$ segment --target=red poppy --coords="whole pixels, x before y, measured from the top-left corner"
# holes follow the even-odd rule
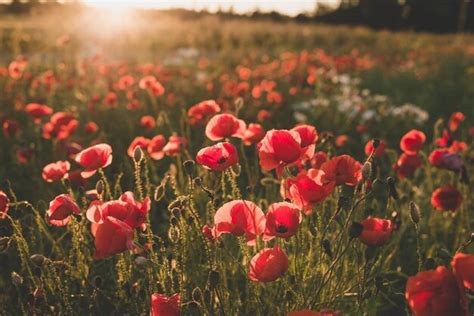
[[[266,215],[266,227],[264,233],[264,240],[269,240],[275,237],[288,238],[296,234],[302,219],[300,208],[296,205],[292,203],[284,202],[279,203],[274,203],[270,205],[268,211]]]
[[[75,119],[73,113],[62,112],[58,112],[51,116],[50,121],[46,123],[43,127],[43,137],[46,139],[50,139],[55,138],[58,140],[64,140],[70,137],[79,125],[79,121]]]
[[[436,144],[440,147],[450,147],[453,141],[453,139],[450,133],[445,129],[444,128],[442,137],[436,139]]]
[[[448,149],[449,152],[456,153],[462,152],[466,151],[468,147],[466,143],[461,141],[454,140]]]
[[[422,161],[417,154],[413,155],[409,155],[405,153],[403,153],[399,158],[397,162],[393,167],[397,174],[400,179],[405,179],[403,178],[411,177],[418,168],[422,166]]]
[[[19,125],[17,121],[11,120],[5,120],[2,125],[3,131],[4,136],[8,138],[13,137],[20,131]]]
[[[324,201],[333,191],[335,184],[334,182],[323,183],[324,170],[310,169],[307,171],[302,171],[295,177],[286,179],[282,181],[281,190],[282,197],[291,199],[298,207],[304,210],[307,215],[311,212],[313,205]]]
[[[237,200],[226,203],[218,209],[214,217],[214,226],[215,237],[219,237],[221,235],[226,233],[241,236],[245,234],[247,243],[250,245],[255,245],[257,236],[262,234],[265,229],[265,216],[261,209],[257,205],[250,201],[242,200]]]
[[[4,192],[0,190],[0,219],[4,219],[5,218],[8,211],[9,205],[9,200],[8,196]]]
[[[344,147],[348,143],[350,139],[348,135],[340,135],[335,138],[335,145],[338,147]]]
[[[233,114],[218,114],[211,118],[207,124],[206,127],[205,133],[208,138],[213,141],[217,141],[225,138],[232,137],[243,138],[246,129],[246,125],[244,121],[236,118]]]
[[[24,70],[26,67],[27,63],[26,59],[22,58],[17,58],[17,59],[11,62],[8,67],[8,71],[11,78],[15,79],[19,79],[23,74]]]
[[[197,163],[203,166],[207,169],[214,171],[223,171],[239,162],[239,159],[236,148],[230,143],[225,142],[223,143],[219,143],[215,145],[203,148],[199,151],[196,157]]]
[[[53,182],[62,180],[67,178],[69,169],[70,169],[70,163],[67,161],[56,161],[58,162],[47,164],[43,169],[42,176],[45,181],[49,182]]]
[[[147,115],[146,116],[142,116],[140,120],[140,126],[144,127],[145,129],[149,131],[156,127],[156,122],[153,116]]]
[[[75,161],[86,169],[80,174],[84,178],[88,178],[96,173],[97,169],[106,167],[112,163],[112,149],[110,145],[106,144],[98,144],[85,149],[76,155]]]
[[[466,305],[464,301],[463,296],[459,289],[455,276],[443,266],[439,266],[434,270],[420,272],[414,276],[408,278],[405,296],[412,311],[414,316],[426,316],[467,315],[466,309]]]
[[[70,215],[74,213],[75,214],[80,214],[80,209],[77,205],[71,198],[68,194],[63,194],[58,196],[54,200],[50,202],[49,208],[46,213],[48,221],[51,225],[58,226],[63,226],[67,225],[70,221]]]
[[[214,233],[212,229],[211,229],[207,224],[202,227],[202,233],[207,240],[211,242],[214,242],[215,240]]]
[[[379,218],[375,218],[369,217],[361,222],[363,228],[362,232],[359,237],[359,238],[365,245],[370,246],[379,246],[383,245],[389,241],[390,239],[393,228],[392,221]]]
[[[94,122],[91,121],[86,124],[84,130],[85,128],[85,132],[89,134],[93,134],[97,132],[99,130],[99,126]]]
[[[432,165],[436,167],[450,170],[455,171],[461,171],[464,166],[463,162],[460,156],[456,153],[451,153],[445,149],[436,149],[432,151],[429,157],[429,160]]]
[[[285,130],[269,130],[258,146],[258,152],[260,160],[260,165],[263,170],[268,171],[277,168],[277,173],[280,174],[284,167],[299,160],[303,154],[303,150],[301,146],[301,138],[298,132]]]
[[[134,138],[128,148],[127,153],[129,157],[134,157],[134,153],[136,148],[139,147],[144,151],[146,151],[150,143],[150,139],[141,136],[137,136],[139,137]]]
[[[287,256],[279,246],[275,246],[274,248],[265,248],[262,250],[251,259],[250,266],[250,270],[248,276],[251,280],[261,282],[269,282],[273,281],[277,279],[285,273],[288,269],[289,265],[289,261]]]
[[[180,294],[175,294],[170,297],[158,293],[154,293],[151,297],[151,309],[150,316],[180,316]]]
[[[157,135],[151,139],[147,147],[147,150],[151,158],[155,160],[161,160],[164,156],[165,155],[164,148],[166,144],[166,140],[164,136],[162,135]]]
[[[195,125],[204,124],[209,117],[215,114],[220,112],[221,110],[220,106],[217,104],[215,100],[206,100],[201,102],[190,107],[187,113],[188,118],[191,125]]]
[[[379,157],[383,155],[387,146],[387,144],[382,140],[381,140],[375,152],[375,157]],[[373,140],[371,140],[367,142],[364,149],[366,155],[368,156],[372,153],[373,149]]]
[[[340,155],[332,158],[321,165],[321,170],[325,173],[322,177],[322,182],[325,183],[333,182],[337,185],[343,184],[351,186],[355,186],[361,179],[361,164],[349,155]]]
[[[177,136],[170,136],[168,142],[163,149],[163,150],[167,156],[175,156],[180,154],[186,146],[187,142],[186,138]]]
[[[431,202],[432,206],[439,210],[443,210],[456,211],[461,205],[463,198],[460,192],[456,188],[446,185],[439,188],[434,191],[431,197]]]
[[[300,135],[301,141],[301,147],[305,148],[316,143],[318,139],[318,135],[317,131],[315,127],[310,125],[303,124],[297,126],[290,130],[295,131]]]
[[[426,138],[425,134],[419,130],[413,129],[405,134],[401,139],[400,144],[400,148],[407,154],[412,155],[416,154],[419,150],[421,150]]]
[[[93,223],[91,226],[91,230],[95,240],[95,251],[92,257],[96,260],[104,259],[106,258],[125,251],[129,249],[134,249],[133,239],[134,233],[131,227],[119,219],[110,216],[105,218],[101,224],[97,224]]]
[[[453,258],[451,262],[455,276],[460,280],[464,287],[474,292],[474,256],[469,254],[461,253],[457,253]]]
[[[165,89],[163,85],[160,82],[156,81],[149,90],[152,95],[155,96],[160,96],[164,94],[165,93]]]
[[[265,131],[261,125],[254,123],[250,123],[244,134],[243,140],[244,144],[245,145],[249,146],[257,143],[261,141],[265,135]]]
[[[35,122],[40,122],[43,117],[51,115],[53,113],[53,109],[45,105],[43,105],[35,103],[31,103],[27,105],[25,109],[27,113],[35,119]]]
[[[465,121],[465,117],[463,113],[461,112],[456,112],[452,114],[449,120],[449,130],[453,132],[457,130],[461,122]]]
[[[117,83],[117,88],[120,90],[125,90],[133,86],[133,85],[135,81],[133,77],[129,75],[125,75],[121,77]]]
[[[139,87],[144,90],[151,89],[153,86],[157,81],[157,79],[153,76],[149,75],[142,78],[139,83]]]

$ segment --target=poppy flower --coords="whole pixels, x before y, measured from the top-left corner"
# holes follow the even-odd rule
[[[456,188],[446,185],[439,188],[434,191],[431,197],[431,202],[432,206],[439,210],[456,211],[461,205],[463,199],[461,194]]]
[[[203,166],[207,169],[214,171],[223,171],[239,162],[239,159],[236,148],[230,143],[224,142],[215,145],[203,148],[199,151],[196,157],[197,163]]]
[[[187,142],[186,138],[172,135],[174,136],[170,136],[168,142],[163,149],[163,150],[167,156],[175,156],[181,153],[186,146]]]
[[[80,214],[80,209],[77,205],[71,198],[68,194],[63,194],[58,196],[54,200],[50,202],[49,208],[46,213],[48,222],[52,225],[57,226],[65,226],[69,223],[71,214]]]
[[[413,155],[409,155],[405,153],[403,153],[399,158],[397,162],[393,167],[397,174],[400,179],[411,177],[418,168],[422,166],[423,163],[417,154]]]
[[[214,230],[216,239],[223,234],[232,234],[236,236],[240,236],[245,235],[247,243],[250,245],[256,245],[256,237],[264,232],[265,228],[265,216],[261,209],[257,205],[250,201],[242,200],[236,200],[226,203],[218,209],[214,217]]]
[[[88,122],[85,126],[84,128],[85,132],[89,134],[93,134],[97,132],[99,130],[99,126],[94,122]]]
[[[117,88],[121,90],[125,90],[133,86],[135,80],[132,76],[128,75],[125,75],[121,77],[117,83]]]
[[[244,145],[249,146],[257,143],[261,141],[265,135],[265,131],[261,125],[255,123],[251,123],[245,131],[243,139]]]
[[[275,237],[288,238],[296,234],[302,219],[301,212],[300,208],[296,205],[292,203],[284,202],[279,203],[274,203],[270,205],[268,211],[266,215],[266,225],[264,233],[264,240],[269,240]]]
[[[204,225],[202,228],[202,233],[207,240],[211,242],[214,242],[215,240],[214,233],[212,229],[207,225]]]
[[[434,270],[430,270],[417,273],[416,275],[408,278],[405,295],[411,310],[414,316],[424,316],[467,315],[466,310],[466,305],[464,301],[463,296],[459,289],[455,276],[443,266],[439,266]]]
[[[301,147],[305,148],[316,143],[318,139],[318,134],[316,128],[313,126],[305,124],[303,124],[295,127],[290,130],[295,131],[300,135],[301,141]]]
[[[18,122],[14,120],[5,120],[2,125],[3,133],[4,136],[8,138],[15,137],[13,136],[17,135],[20,130]]]
[[[53,109],[45,105],[43,105],[35,103],[31,103],[27,105],[25,109],[28,114],[34,118],[35,122],[40,122],[43,117],[51,115],[53,113]]]
[[[409,154],[407,155],[412,155],[416,154],[419,150],[421,150],[426,138],[425,134],[419,130],[413,129],[405,134],[401,139],[400,143],[400,147],[404,153]]]
[[[57,162],[46,165],[43,169],[42,176],[45,181],[50,182],[54,182],[62,180],[67,178],[69,169],[70,169],[70,163],[67,161],[57,161]]]
[[[375,157],[379,157],[383,155],[387,146],[387,144],[382,140],[380,140],[379,144],[375,152]],[[371,140],[367,142],[364,148],[365,154],[368,156],[372,153],[373,149],[373,140]]]
[[[112,149],[110,145],[106,144],[98,144],[85,149],[76,155],[75,161],[86,169],[80,175],[84,178],[88,178],[95,174],[97,169],[106,167],[112,163]]]
[[[9,200],[8,196],[4,192],[0,190],[0,219],[4,219],[5,218],[8,211],[9,205]]]
[[[465,117],[463,113],[461,112],[456,112],[451,115],[451,116],[448,123],[450,131],[455,132],[458,128],[461,122],[465,121]]]
[[[273,281],[277,279],[285,273],[288,269],[289,265],[289,261],[287,256],[283,250],[278,246],[273,247],[275,248],[265,248],[258,253],[251,259],[250,266],[250,270],[248,274],[249,279],[253,281],[262,282],[269,282]]]
[[[75,119],[73,113],[61,112],[57,112],[51,116],[50,121],[46,123],[43,127],[43,137],[46,139],[50,139],[55,138],[58,140],[64,140],[70,137],[77,128],[79,124],[79,120]]]
[[[333,182],[337,185],[343,184],[351,186],[355,186],[361,179],[361,164],[349,155],[340,155],[332,158],[321,165],[321,170],[325,173],[322,177],[322,182],[325,183]]]
[[[105,218],[101,224],[92,223],[91,228],[92,234],[95,239],[95,250],[93,254],[94,260],[104,259],[127,250],[135,249],[133,242],[134,233],[133,230],[129,225],[114,217],[109,216]]]
[[[150,139],[141,136],[137,136],[139,137],[134,138],[128,148],[127,153],[129,157],[134,157],[134,153],[136,148],[139,147],[144,151],[146,151],[148,146],[150,142]]]
[[[347,145],[350,139],[348,135],[338,135],[335,139],[335,145],[338,147],[343,147]]]
[[[295,177],[286,179],[282,181],[281,192],[283,198],[288,198],[294,202],[300,209],[304,210],[307,215],[311,212],[313,205],[324,201],[332,192],[336,182],[331,182],[323,183],[324,171],[315,169],[310,169],[307,171],[302,171]]]
[[[444,128],[442,137],[436,139],[436,144],[440,147],[450,147],[453,141],[453,139],[450,133],[445,129]]]
[[[165,155],[164,148],[166,144],[166,140],[164,136],[162,135],[156,135],[158,136],[153,137],[148,144],[147,149],[148,152],[151,158],[155,160],[161,160],[164,156]]]
[[[212,117],[207,124],[206,127],[205,133],[208,138],[213,141],[217,141],[225,138],[232,137],[243,138],[246,129],[246,125],[244,121],[236,118],[233,114],[219,114]]]
[[[142,78],[139,82],[139,88],[144,90],[151,89],[153,86],[157,81],[157,79],[153,76],[149,75]]]
[[[280,174],[285,166],[294,163],[300,159],[303,153],[303,149],[301,146],[301,138],[298,132],[285,130],[269,130],[258,146],[258,152],[260,160],[260,165],[263,170],[268,171],[277,168],[277,173]]]
[[[455,276],[460,280],[464,287],[474,292],[474,256],[469,254],[461,253],[457,253],[453,258],[451,262]]]
[[[445,149],[436,149],[431,152],[429,158],[429,162],[434,166],[440,168],[458,172],[462,170],[464,166],[463,162],[460,156],[456,153],[452,153]]]
[[[23,74],[25,67],[26,69],[27,63],[26,59],[22,58],[17,58],[17,59],[11,62],[8,67],[8,71],[11,78],[16,79],[20,79]]]
[[[220,106],[217,104],[215,100],[205,100],[196,104],[189,108],[187,114],[189,121],[191,125],[197,125],[204,124],[209,117],[215,114],[220,112],[221,110]]]
[[[140,126],[145,128],[145,129],[149,131],[153,129],[156,125],[156,122],[153,116],[147,115],[146,116],[142,116],[140,119]]]
[[[375,218],[369,217],[361,222],[363,228],[362,232],[359,237],[362,243],[368,246],[380,246],[388,242],[390,239],[393,228],[392,221],[379,218]]]
[[[175,294],[169,297],[158,293],[154,293],[151,297],[151,309],[150,316],[180,316],[180,294]]]

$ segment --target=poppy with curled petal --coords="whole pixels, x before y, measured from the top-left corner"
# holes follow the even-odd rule
[[[311,125],[303,124],[295,127],[290,130],[295,131],[300,135],[301,141],[301,147],[305,148],[316,143],[318,139],[318,134],[316,128]]]
[[[310,169],[307,171],[301,171],[296,177],[285,179],[281,184],[280,192],[283,198],[287,198],[291,200],[308,215],[314,205],[323,201],[331,194],[335,186],[335,182],[331,182],[323,183],[323,176],[325,175],[324,171],[315,169]]]
[[[256,245],[256,237],[264,232],[265,228],[265,216],[261,209],[253,202],[244,200],[236,200],[234,201],[228,202],[218,209],[214,217],[214,233],[216,238],[223,234],[232,234],[236,236],[240,236],[245,235],[247,244],[252,245]]]
[[[144,151],[146,151],[148,146],[151,140],[145,137],[139,136],[135,138],[134,138],[128,148],[127,153],[129,157],[134,157],[134,153],[136,148],[139,147]]]
[[[71,198],[68,194],[63,194],[58,196],[54,200],[50,202],[49,208],[46,213],[48,222],[52,225],[57,226],[66,226],[70,221],[70,214],[80,214],[80,209],[77,205]]]
[[[361,164],[349,155],[340,155],[342,156],[337,156],[325,162],[321,166],[321,170],[325,173],[322,176],[322,182],[326,184],[326,183],[333,182],[337,185],[346,184],[344,185],[355,186],[361,179]]]
[[[449,185],[446,185],[439,188],[434,191],[431,197],[431,202],[432,206],[439,210],[452,211],[456,211],[461,205],[463,198],[460,192],[455,188]]]
[[[221,111],[219,104],[217,104],[215,100],[206,100],[196,104],[189,108],[187,114],[189,121],[191,125],[197,125],[204,124],[209,117]]]
[[[112,149],[110,145],[102,143],[103,144],[98,144],[85,149],[79,153],[78,153],[74,160],[85,169],[80,175],[84,178],[88,178],[94,175],[99,168],[104,168],[108,166],[112,163]]]
[[[9,200],[8,196],[4,192],[0,190],[0,219],[4,219],[5,218],[9,208]]]
[[[273,247],[275,248],[265,248],[258,253],[251,259],[250,266],[250,270],[248,274],[249,279],[253,281],[262,282],[269,282],[274,281],[284,274],[288,269],[289,265],[289,261],[287,256],[283,250],[278,246]]]
[[[105,218],[101,224],[92,223],[91,228],[92,234],[95,239],[95,251],[93,255],[94,260],[104,259],[127,250],[136,248],[133,243],[134,231],[129,225],[114,217],[110,216]]]
[[[154,137],[153,137],[148,144],[147,149],[148,152],[150,156],[153,160],[161,160],[165,155],[164,148],[166,144],[166,140],[164,136],[162,135],[158,135]]]
[[[443,266],[438,266],[435,270],[431,270],[420,272],[414,276],[408,278],[405,295],[411,310],[414,316],[445,316],[447,315],[468,316],[467,309],[463,293],[460,290],[455,277],[452,273]]]
[[[243,138],[246,128],[246,124],[243,120],[237,119],[234,115],[230,114],[218,114],[211,118],[207,124],[206,127],[205,133],[208,138],[213,141],[217,141],[225,138],[232,137]]]
[[[474,292],[474,256],[469,254],[461,253],[457,253],[453,258],[451,262],[455,276],[458,278],[465,288],[469,289]]]
[[[244,145],[249,146],[257,143],[261,141],[265,135],[265,131],[261,125],[256,123],[250,123],[248,127],[244,134],[244,138],[243,139]]]
[[[285,166],[296,162],[301,158],[304,153],[304,151],[301,145],[301,137],[298,132],[286,130],[269,130],[258,146],[258,152],[260,161],[260,165],[263,170],[268,171],[275,169],[277,169],[277,174],[281,174]]]
[[[300,208],[296,205],[292,203],[284,202],[279,203],[274,203],[270,205],[268,211],[266,215],[266,225],[264,233],[264,240],[269,240],[275,237],[288,238],[296,234],[302,219],[301,212]]]
[[[43,168],[42,175],[43,179],[48,182],[54,182],[62,180],[67,178],[69,169],[70,169],[70,163],[67,161],[56,161],[58,162],[51,163],[47,165]]]
[[[424,143],[426,139],[426,135],[422,132],[418,130],[414,129],[408,132],[401,138],[400,143],[400,147],[404,153],[409,154],[407,155],[412,155],[416,154],[419,150],[421,150]]]
[[[215,145],[203,148],[199,151],[196,157],[197,163],[203,166],[207,169],[214,171],[223,171],[239,162],[239,159],[236,148],[230,143],[224,142]]]
[[[388,242],[390,239],[393,228],[392,221],[379,218],[375,218],[369,217],[361,222],[363,228],[359,238],[361,242],[368,246],[380,246]]]
[[[155,293],[151,297],[151,309],[150,316],[180,316],[180,294],[175,294],[169,297],[163,294]]]

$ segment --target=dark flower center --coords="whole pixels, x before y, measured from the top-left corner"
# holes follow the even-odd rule
[[[226,162],[226,158],[222,157],[218,159],[220,160],[217,161],[218,164],[222,164]]]
[[[278,225],[276,228],[276,232],[282,234],[288,232],[288,228],[287,227],[282,225]]]

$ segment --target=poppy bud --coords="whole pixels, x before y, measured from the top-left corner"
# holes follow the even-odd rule
[[[215,288],[219,282],[220,276],[219,272],[215,270],[211,270],[213,271],[210,271],[208,281],[209,281],[209,285],[211,288]]]
[[[147,266],[149,261],[145,257],[141,256],[137,256],[134,261],[135,265],[139,268],[143,268]]]
[[[168,209],[169,210],[171,210],[175,208],[181,208],[182,206],[182,201],[178,199],[177,199],[173,201],[169,204]]]
[[[197,315],[201,315],[200,310],[200,305],[199,303],[195,301],[190,301],[192,302],[187,303],[187,306],[188,314],[192,316]]]
[[[328,257],[332,259],[333,258],[333,254],[331,248],[330,241],[328,239],[324,239],[322,242],[322,246],[325,254],[329,256]]]
[[[154,200],[157,202],[161,200],[164,196],[165,191],[164,189],[164,185],[160,185],[155,189],[154,196]]]
[[[135,163],[138,164],[142,161],[143,157],[143,151],[141,147],[139,146],[137,146],[134,150],[133,154],[133,158]]]
[[[180,208],[176,207],[171,210],[171,215],[172,213],[173,217],[180,218],[182,211]]]
[[[104,190],[104,184],[103,180],[99,180],[96,184],[96,190],[98,195],[101,196],[103,194]]]
[[[213,199],[213,203],[214,207],[219,207],[222,203],[222,199],[218,197],[217,197]]]
[[[194,173],[195,168],[195,164],[194,160],[186,160],[183,164],[184,169],[187,175],[192,176]]]
[[[418,224],[421,218],[421,216],[420,211],[418,206],[415,202],[411,201],[409,205],[410,209],[410,215],[411,219],[414,224]]]
[[[171,216],[170,218],[170,222],[172,226],[177,226],[179,222],[178,218],[174,217],[176,216]]]
[[[200,186],[202,186],[202,179],[201,177],[197,177],[193,180],[195,184],[195,185]]]
[[[14,272],[11,273],[11,278],[13,283],[15,286],[19,286],[23,283],[23,279],[18,273]]]
[[[399,195],[396,189],[395,181],[394,178],[390,177],[387,178],[387,183],[389,188],[389,192],[393,199],[397,200],[399,199]]]
[[[102,278],[99,276],[97,276],[93,278],[92,283],[95,287],[100,288],[102,284]]]
[[[5,251],[8,250],[11,240],[11,238],[9,237],[1,237],[0,240],[0,253]]]
[[[202,297],[202,292],[200,288],[198,287],[196,287],[192,292],[192,299],[195,301],[201,301]]]
[[[173,225],[168,231],[168,236],[169,240],[173,243],[177,243],[179,240],[180,236],[180,232],[178,228]],[[170,222],[173,222],[172,218],[171,220],[170,218]],[[174,223],[177,224],[177,223],[178,222]]]
[[[353,222],[349,229],[349,236],[351,239],[358,238],[361,234],[364,228],[362,224],[357,222]]]
[[[236,113],[237,113],[241,110],[244,105],[244,101],[242,97],[238,97],[235,101],[235,105]]]
[[[39,254],[35,254],[31,256],[30,259],[33,263],[39,267],[41,267],[44,263],[46,259],[43,255]]]
[[[363,166],[361,171],[363,178],[367,180],[370,179],[371,179],[372,173],[372,163],[368,161],[366,162],[365,162]]]

